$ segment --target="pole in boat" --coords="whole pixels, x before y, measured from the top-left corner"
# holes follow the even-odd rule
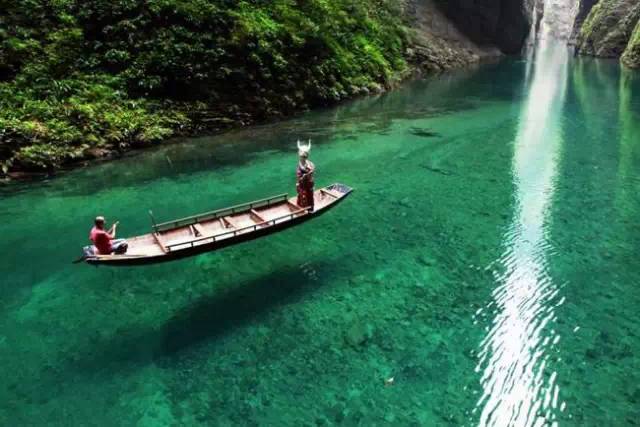
[[[153,214],[152,210],[149,210],[148,212],[151,219],[152,225],[154,231],[157,232],[157,226],[156,221]]]

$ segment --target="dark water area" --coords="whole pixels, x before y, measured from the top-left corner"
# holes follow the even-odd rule
[[[557,61],[554,56],[537,68],[515,60],[409,83],[398,90],[274,124],[159,147],[116,161],[78,170],[41,183],[8,185],[0,189],[0,377],[0,425],[154,426],[195,425],[237,426],[396,425],[400,426],[525,425],[637,425],[640,418],[640,287],[640,76],[609,62],[580,59]],[[349,199],[327,215],[277,235],[194,258],[156,266],[114,269],[74,265],[96,213],[119,222],[122,237],[149,232],[148,209],[161,221],[294,190],[297,139],[311,138],[318,186],[341,181],[357,189]]]

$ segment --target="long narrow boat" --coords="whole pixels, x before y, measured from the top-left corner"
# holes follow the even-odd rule
[[[216,250],[243,242],[266,236],[305,222],[324,213],[344,200],[353,190],[344,184],[334,184],[314,191],[315,210],[311,211],[296,205],[296,198],[289,198],[287,194],[280,195],[244,204],[154,225],[151,233],[127,239],[129,245],[126,255],[106,255],[88,254],[84,259],[87,263],[95,265],[122,266],[144,265],[174,260]]]

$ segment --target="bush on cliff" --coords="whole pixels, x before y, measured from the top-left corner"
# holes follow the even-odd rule
[[[392,0],[93,0],[0,0],[0,164],[2,168],[43,169],[54,168],[72,159],[86,157],[92,148],[120,149],[156,142],[195,125],[195,120],[218,124],[234,121],[250,122],[312,106],[325,105],[355,94],[388,84],[407,68],[403,58],[407,35]]]

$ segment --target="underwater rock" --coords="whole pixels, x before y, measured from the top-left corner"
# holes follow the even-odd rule
[[[369,323],[360,322],[356,322],[346,331],[345,335],[345,339],[348,344],[352,346],[357,347],[362,345],[373,337],[374,331],[374,327]]]
[[[373,283],[378,284],[383,284],[385,281],[385,273],[383,272],[379,272],[375,274],[373,281]]]
[[[441,136],[441,134],[430,129],[426,128],[413,127],[409,129],[409,133],[416,136],[428,138],[439,137]]]
[[[329,410],[329,414],[334,421],[338,423],[342,423],[345,418],[345,408],[344,404],[340,403],[335,403]]]
[[[426,164],[422,165],[421,166],[421,167],[429,171],[443,175],[448,176],[452,175],[454,174],[450,171],[446,170],[436,167]]]
[[[406,197],[402,199],[398,201],[397,200],[397,205],[403,207],[411,209],[415,206],[411,203],[411,199]]]
[[[428,267],[432,266],[436,263],[434,261],[426,256],[421,254],[416,257],[416,260],[418,264]]]

